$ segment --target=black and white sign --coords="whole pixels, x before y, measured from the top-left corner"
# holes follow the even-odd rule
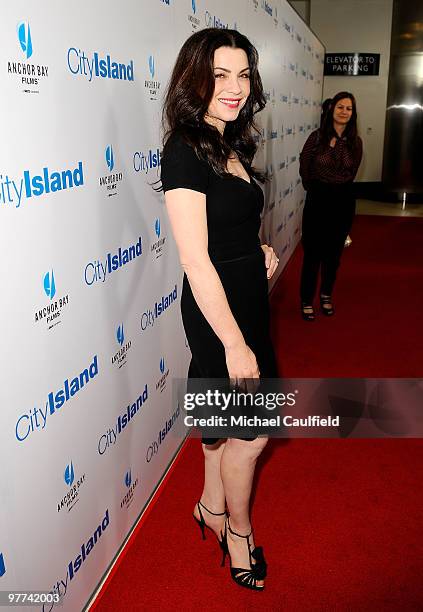
[[[325,53],[324,76],[374,76],[379,75],[380,54],[350,52],[342,52],[338,53]]]

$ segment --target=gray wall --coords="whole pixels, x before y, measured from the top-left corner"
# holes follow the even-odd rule
[[[288,0],[289,2],[308,25],[310,22],[310,0]]]
[[[350,91],[356,96],[359,121],[359,130],[364,146],[364,158],[357,177],[358,181],[380,181],[382,176],[383,152],[391,34],[392,16],[392,0],[311,0],[310,27],[326,47],[326,53],[343,52],[363,52],[380,53],[380,76],[368,76],[346,77],[339,76],[324,77],[323,98],[329,97],[342,90]]]

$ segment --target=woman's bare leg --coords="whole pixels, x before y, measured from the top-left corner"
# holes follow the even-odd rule
[[[228,439],[222,454],[220,467],[225,496],[230,516],[230,526],[233,531],[242,535],[250,534],[251,528],[249,513],[249,505],[254,474],[257,459],[267,442],[268,438],[258,438],[252,441],[247,441],[236,439]],[[236,537],[227,531],[228,545],[233,567],[250,568],[247,543],[245,539]],[[254,549],[254,541],[251,536],[250,541]],[[257,581],[258,586],[264,581]]]
[[[212,512],[217,513],[223,513],[225,509],[225,494],[221,476],[221,460],[225,445],[225,440],[219,440],[215,445],[202,445],[205,460],[204,467],[204,486],[200,501]],[[220,533],[223,533],[225,516],[214,516],[206,511],[202,508],[203,517],[206,522],[213,530],[220,539]],[[199,519],[200,517],[198,509],[196,504],[194,511],[194,515]]]

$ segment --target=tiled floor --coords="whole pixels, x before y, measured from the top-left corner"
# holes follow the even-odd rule
[[[393,203],[379,202],[367,200],[357,200],[357,214],[370,215],[398,216],[415,217],[423,217],[423,204],[406,204],[404,210],[401,202],[397,203]]]

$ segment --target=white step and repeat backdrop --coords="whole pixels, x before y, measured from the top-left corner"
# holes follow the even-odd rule
[[[162,96],[179,47],[192,32],[207,26],[235,28],[248,35],[259,49],[261,71],[268,103],[259,120],[261,134],[257,165],[267,169],[272,180],[265,186],[266,208],[263,218],[263,241],[273,245],[285,265],[298,241],[304,193],[298,175],[298,156],[307,135],[319,122],[322,83],[323,47],[285,0],[143,0],[72,2],[6,0],[2,3],[1,36],[0,260],[1,288],[0,313],[2,325],[0,438],[0,590],[46,590],[61,597],[64,611],[83,610],[182,443],[169,433],[182,412],[172,401],[172,378],[185,376],[189,358],[179,312],[181,273],[163,202],[150,186],[160,176],[160,119]],[[38,604],[38,609],[49,612],[55,604]]]

